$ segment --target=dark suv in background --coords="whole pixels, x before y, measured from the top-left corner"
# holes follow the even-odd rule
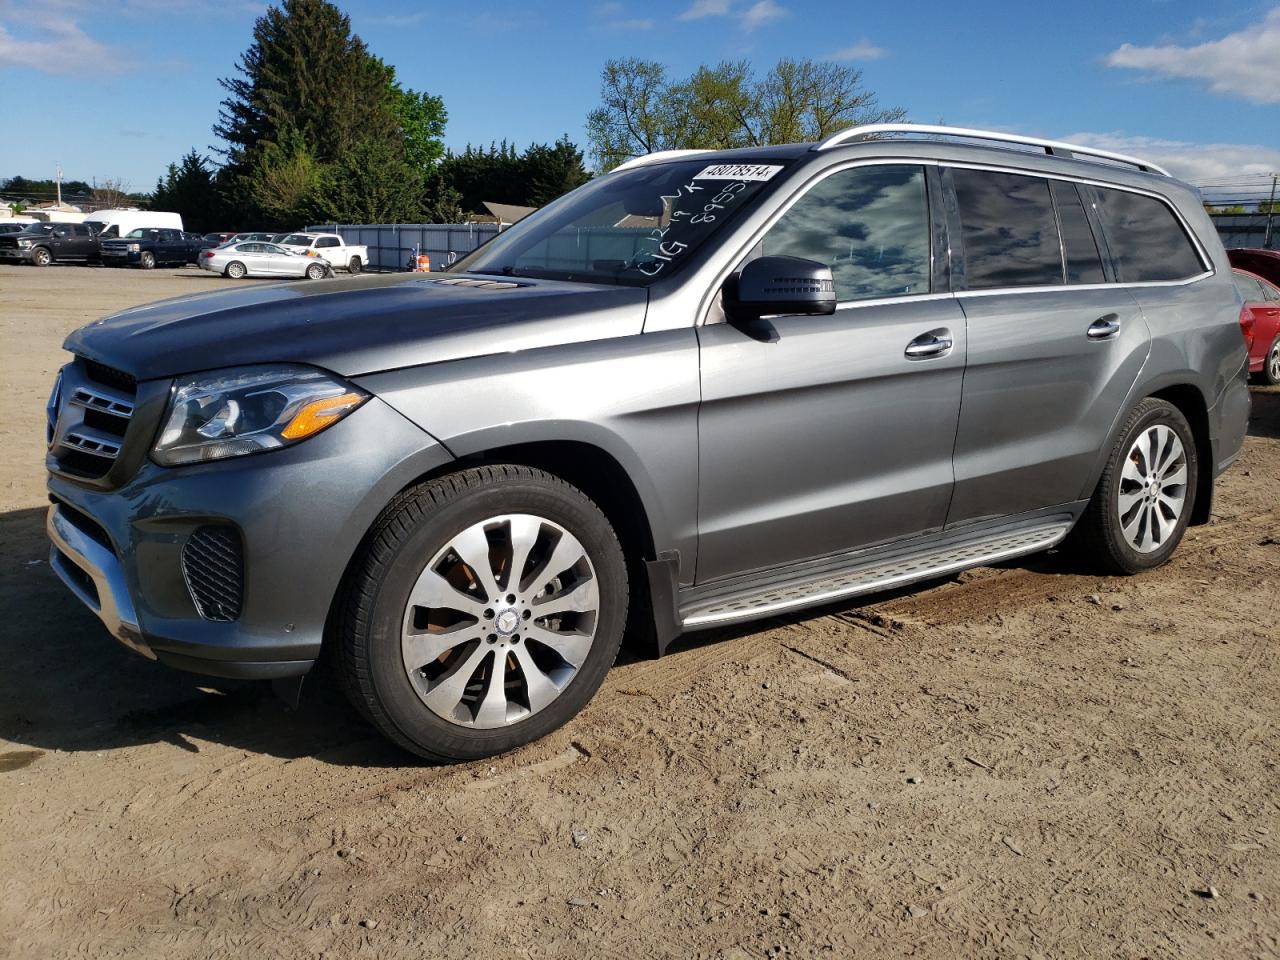
[[[99,259],[100,247],[98,236],[88,225],[71,223],[42,223],[27,224],[21,232],[0,234],[0,260],[23,261],[39,266],[47,266],[55,262],[94,262]]]
[[[1166,562],[1189,524],[1208,520],[1215,478],[1239,456],[1250,412],[1246,356],[1231,266],[1195,190],[1138,158],[992,132],[892,125],[856,128],[822,142],[713,153],[678,151],[634,159],[519,222],[441,275],[394,274],[236,290],[138,307],[75,331],[48,407],[51,566],[125,645],[167,664],[216,675],[275,679],[291,692],[323,652],[363,714],[395,742],[426,757],[453,760],[487,756],[547,734],[583,708],[615,660],[627,624],[659,654],[677,634],[802,609],[1071,543],[1086,565],[1131,575]]]
[[[200,251],[216,245],[202,235],[168,228],[138,228],[128,233],[124,238],[103,240],[101,244],[101,259],[105,266],[135,265],[145,269],[151,269],[159,265],[172,264],[193,264],[197,262]]]

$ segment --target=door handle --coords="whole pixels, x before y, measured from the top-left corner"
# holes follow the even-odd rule
[[[950,329],[935,329],[917,337],[907,345],[904,352],[907,359],[914,360],[928,359],[944,356],[950,353],[953,347],[953,340]]]
[[[1121,326],[1118,315],[1113,313],[1104,316],[1093,322],[1087,330],[1087,337],[1092,340],[1107,340],[1115,338],[1121,330]]]

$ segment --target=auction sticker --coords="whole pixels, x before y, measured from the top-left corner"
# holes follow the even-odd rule
[[[693,177],[694,180],[705,179],[748,181],[767,181],[784,168],[780,165],[756,164],[718,164],[707,167]]]

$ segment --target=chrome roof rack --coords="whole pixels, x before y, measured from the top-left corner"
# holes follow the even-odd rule
[[[680,157],[702,154],[712,152],[706,149],[674,149],[653,152],[633,158],[613,168],[610,172],[615,172],[645,165],[655,162],[674,159]]]
[[[1138,158],[1113,152],[1074,144],[994,131],[934,125],[893,123],[889,124],[873,124],[850,128],[832,136],[811,148],[816,151],[826,150],[842,144],[893,135],[913,134],[933,138],[956,137],[1042,148],[1046,154],[1064,157],[1095,158],[1134,166],[1141,171],[1172,177],[1163,167]]]

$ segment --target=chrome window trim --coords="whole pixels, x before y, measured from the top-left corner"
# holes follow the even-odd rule
[[[875,307],[891,304],[966,297],[1087,290],[1133,289],[1187,286],[1215,276],[1217,271],[1197,235],[1174,204],[1156,191],[1085,176],[1043,172],[1018,165],[903,157],[878,157],[853,160],[826,168],[801,186],[750,238],[738,254],[714,279],[700,305],[696,327],[707,325],[718,294],[728,276],[741,265],[742,259],[795,204],[820,182],[837,173],[860,166],[905,165],[963,168],[1002,173],[1011,173],[1139,194],[1156,199],[1172,211],[1177,221],[1191,241],[1204,271],[1197,275],[1176,280],[1156,281],[1109,282],[1098,284],[1063,284],[1044,286],[1005,287],[923,294],[911,294],[897,297],[850,301],[837,304],[836,312],[861,307]]]

